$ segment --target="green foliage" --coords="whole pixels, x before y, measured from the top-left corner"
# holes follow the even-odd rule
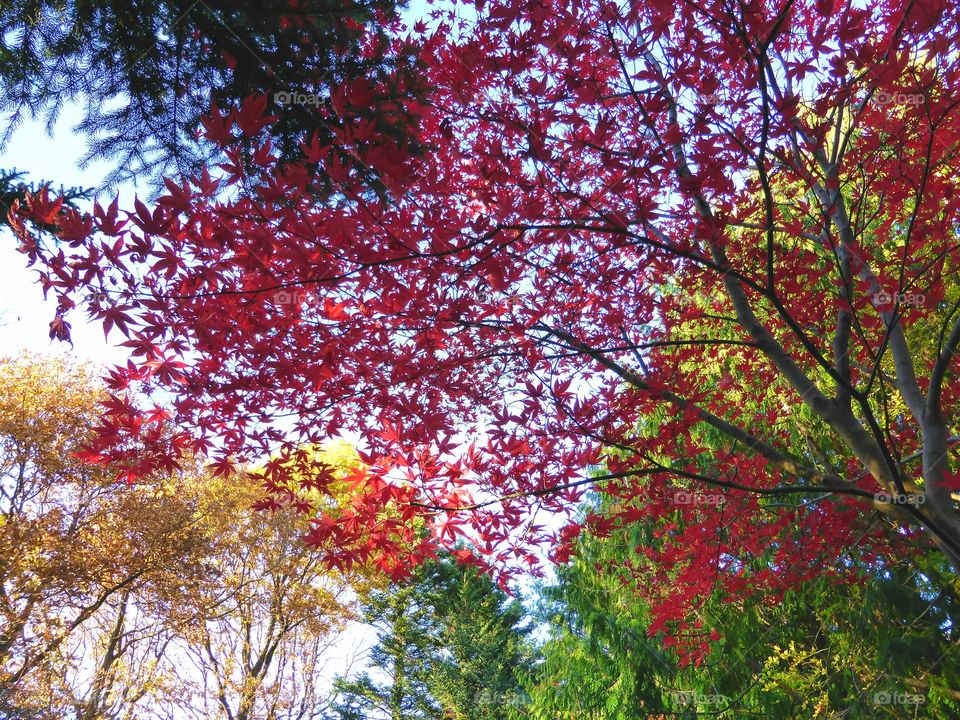
[[[583,534],[576,557],[559,569],[557,584],[545,589],[541,617],[551,628],[540,666],[524,682],[531,699],[529,718],[583,718],[613,720],[651,716],[693,717],[700,712],[723,718],[869,718],[899,717],[938,718],[956,715],[960,692],[960,651],[956,648],[959,588],[940,559],[904,561],[897,564],[858,561],[863,583],[840,584],[828,576],[821,577],[771,603],[723,602],[712,596],[700,606],[701,632],[712,639],[713,651],[701,666],[685,666],[671,651],[668,637],[657,634],[648,637],[649,609],[636,590],[640,583],[655,581],[644,571],[635,548],[650,540],[649,532],[634,527],[602,539]]]
[[[371,592],[365,603],[365,619],[379,629],[379,641],[371,654],[371,665],[378,677],[387,677],[383,683],[368,673],[355,680],[341,679],[338,683],[339,696],[334,717],[340,720],[413,719],[505,720],[512,709],[525,706],[527,700],[519,689],[519,675],[532,669],[532,660],[522,606],[497,588],[489,578],[446,558],[422,566],[411,580]]]
[[[625,534],[604,542],[581,541],[578,553],[570,563],[558,569],[558,584],[543,589],[539,617],[550,629],[550,638],[543,648],[543,660],[534,673],[526,677],[525,688],[532,699],[529,709],[530,717],[542,720],[570,717],[590,719],[628,720],[648,715],[651,708],[662,707],[656,682],[658,674],[672,670],[672,658],[658,644],[647,637],[646,632],[649,616],[644,606],[630,594],[623,568],[609,564],[609,558],[628,551],[626,544],[629,538]],[[636,526],[631,532],[644,532]]]

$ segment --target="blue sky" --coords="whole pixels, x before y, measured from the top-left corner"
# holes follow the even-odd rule
[[[98,187],[111,167],[109,163],[99,161],[82,170],[78,165],[85,149],[85,139],[71,131],[82,115],[82,105],[66,104],[50,136],[41,120],[25,121],[17,130],[7,147],[0,154],[0,168],[23,170],[31,182],[50,181],[54,187],[65,186]],[[24,350],[39,352],[62,352],[71,350],[69,345],[48,339],[48,324],[53,317],[55,303],[51,300],[44,302],[41,288],[36,279],[36,272],[26,267],[26,257],[16,250],[16,241],[9,229],[4,226],[0,240],[0,356],[14,355]],[[85,360],[102,363],[119,362],[125,355],[119,348],[107,346],[100,326],[86,323],[83,313],[77,312],[70,317],[74,330],[74,355]],[[124,201],[134,195],[134,187],[127,185],[120,187],[121,206],[129,206]]]

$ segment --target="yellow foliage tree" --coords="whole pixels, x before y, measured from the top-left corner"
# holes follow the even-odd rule
[[[135,486],[114,482],[115,470],[85,465],[73,457],[98,419],[99,386],[89,371],[68,360],[28,356],[0,361],[0,717],[100,720],[157,716],[222,717],[231,720],[312,717],[323,704],[323,689],[316,670],[341,628],[354,616],[352,597],[359,575],[331,577],[299,538],[309,529],[309,518],[290,507],[267,513],[252,509],[261,492],[253,476],[245,483],[214,478],[197,467]],[[342,473],[357,457],[347,448],[335,448],[322,458]]]
[[[208,479],[202,498],[206,527],[213,531],[213,549],[208,558],[206,577],[181,602],[198,620],[183,632],[171,657],[181,656],[188,662],[178,663],[178,684],[181,689],[178,716],[201,718],[220,717],[231,720],[316,718],[326,703],[326,689],[319,674],[325,659],[347,624],[358,617],[354,608],[357,589],[369,582],[362,573],[332,575],[314,550],[304,545],[301,538],[309,529],[309,516],[290,505],[270,512],[250,509],[262,496],[262,489],[252,475],[245,484],[216,478]],[[357,460],[355,455],[337,450],[318,454],[333,467]]]

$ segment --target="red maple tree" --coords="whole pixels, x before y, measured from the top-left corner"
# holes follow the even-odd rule
[[[356,495],[347,511],[318,517],[311,539],[337,564],[373,558],[391,570],[466,537],[484,564],[513,568],[536,565],[535,547],[548,544],[562,560],[581,526],[556,531],[537,512],[570,513],[590,485],[618,498],[613,515],[586,519],[596,533],[630,522],[660,522],[664,545],[651,554],[663,581],[647,590],[657,603],[658,621],[682,632],[692,607],[708,593],[776,592],[823,572],[843,573],[842,554],[943,553],[955,568],[960,558],[960,520],[953,495],[958,477],[951,450],[958,382],[950,364],[960,338],[960,288],[957,284],[960,120],[958,29],[942,0],[882,0],[867,6],[831,0],[573,2],[537,0],[479,0],[449,6],[416,30],[429,62],[430,104],[405,106],[428,153],[415,155],[376,132],[357,112],[371,88],[349,86],[337,100],[337,143],[304,142],[304,162],[280,166],[264,138],[271,119],[263,97],[210,116],[205,129],[226,160],[200,177],[170,181],[155,206],[121,214],[116,202],[86,218],[37,195],[12,215],[23,249],[61,305],[51,335],[68,338],[67,313],[84,298],[91,315],[125,336],[132,360],[110,373],[111,398],[90,461],[118,461],[133,476],[173,463],[184,452],[205,452],[222,474],[270,454],[262,476],[273,496],[329,488],[331,478],[305,448],[343,430],[361,433],[368,465],[351,479]],[[338,191],[321,201],[310,190],[318,173],[333,180]],[[156,408],[124,392],[133,385],[156,396]],[[692,493],[720,493],[723,502],[698,502]],[[55,243],[37,227],[57,220]],[[390,195],[367,190],[373,172]]]

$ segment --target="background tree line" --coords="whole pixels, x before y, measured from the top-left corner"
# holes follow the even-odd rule
[[[12,718],[122,718],[149,717],[314,718],[326,700],[317,672],[340,631],[356,614],[351,594],[363,585],[353,575],[330,575],[300,542],[307,520],[289,508],[266,514],[251,509],[260,492],[254,484],[226,483],[196,467],[134,486],[115,482],[115,468],[94,468],[73,458],[97,420],[98,386],[88,371],[67,360],[26,357],[0,362],[0,493],[0,716]],[[351,461],[347,453],[333,450],[328,459],[342,467]]]

